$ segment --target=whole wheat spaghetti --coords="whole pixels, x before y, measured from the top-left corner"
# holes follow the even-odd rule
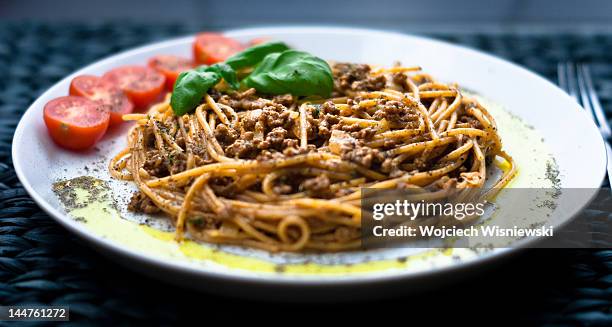
[[[275,251],[298,251],[311,250],[334,251],[359,248],[360,244],[360,188],[421,188],[432,191],[449,187],[466,188],[483,187],[487,174],[487,163],[495,159],[507,161],[511,167],[495,182],[494,190],[503,187],[514,176],[515,168],[511,157],[504,152],[494,119],[475,99],[465,96],[457,86],[436,81],[417,67],[395,67],[387,69],[373,69],[368,65],[337,63],[333,65],[335,86],[334,95],[331,99],[299,98],[289,96],[263,96],[254,90],[228,91],[221,86],[209,93],[193,113],[178,117],[174,115],[168,99],[152,107],[148,113],[125,115],[124,119],[137,121],[128,136],[128,147],[110,161],[110,171],[115,178],[133,181],[139,189],[130,203],[130,209],[153,213],[162,211],[175,223],[177,240],[187,237],[207,242],[241,245]]]

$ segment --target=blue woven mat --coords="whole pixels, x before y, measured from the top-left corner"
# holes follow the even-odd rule
[[[97,254],[62,228],[36,206],[23,189],[15,176],[10,157],[12,135],[20,116],[37,96],[54,83],[79,67],[126,48],[169,37],[194,32],[195,28],[177,25],[142,25],[121,23],[117,24],[79,25],[11,24],[0,25],[0,169],[0,304],[59,304],[71,306],[71,321],[86,324],[174,324],[182,320],[220,318],[255,317],[259,320],[273,319],[278,312],[298,318],[298,311],[306,309],[312,312],[333,308],[338,318],[361,317],[360,310],[379,310],[389,315],[400,314],[407,319],[432,310],[442,310],[443,314],[434,316],[448,319],[493,317],[494,321],[520,320],[525,323],[538,324],[601,326],[612,325],[612,250],[530,250],[479,276],[448,287],[418,296],[392,299],[376,304],[366,303],[317,306],[257,303],[198,293],[168,285],[131,272]],[[563,60],[592,62],[594,76],[603,104],[609,112],[612,107],[612,35],[453,35],[445,34],[432,36],[494,53],[525,66],[553,80],[556,73],[556,63]],[[319,315],[305,315],[314,319],[321,323]],[[234,311],[233,315],[227,316],[227,310]]]

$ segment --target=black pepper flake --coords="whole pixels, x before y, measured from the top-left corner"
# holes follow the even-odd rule
[[[52,187],[53,191],[59,199],[68,213],[76,209],[87,207],[91,203],[100,201],[107,202],[115,209],[117,204],[113,201],[108,192],[109,188],[105,181],[89,176],[82,176],[67,180],[55,182]],[[82,189],[88,192],[88,196],[83,199],[79,199],[77,195],[77,189]],[[85,217],[72,217],[78,221],[86,222]],[[108,209],[104,208],[106,212]]]
[[[286,270],[285,266],[280,264],[276,265],[274,269],[276,273],[284,273]]]

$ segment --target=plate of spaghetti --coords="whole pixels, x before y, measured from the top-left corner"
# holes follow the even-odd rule
[[[140,47],[93,63],[60,81],[37,99],[21,119],[13,141],[13,159],[20,181],[39,205],[60,223],[118,261],[149,274],[181,284],[211,290],[209,280],[216,280],[216,289],[254,296],[248,286],[282,289],[319,285],[353,287],[415,281],[467,270],[517,250],[513,249],[437,248],[362,248],[362,189],[411,189],[426,193],[447,189],[488,188],[501,197],[507,188],[598,188],[603,178],[606,159],[602,141],[595,126],[566,94],[548,81],[520,67],[481,52],[425,38],[385,32],[345,28],[286,27],[250,29],[200,34]],[[589,199],[565,211],[561,223],[572,218]],[[310,288],[310,294],[321,294],[322,288]]]

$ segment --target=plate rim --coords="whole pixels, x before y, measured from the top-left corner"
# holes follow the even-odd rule
[[[11,155],[16,175],[26,191],[39,207],[65,228],[92,245],[96,251],[103,250],[121,255],[125,259],[138,261],[182,274],[188,274],[200,278],[204,278],[260,284],[292,286],[327,285],[352,285],[376,282],[378,283],[399,281],[440,275],[490,263],[497,259],[501,259],[525,249],[524,247],[499,249],[461,263],[417,271],[395,271],[391,273],[376,273],[360,275],[338,276],[303,276],[272,274],[253,274],[230,271],[217,271],[195,266],[187,262],[168,260],[125,247],[116,242],[100,236],[75,221],[48,202],[34,190],[22,168],[17,145],[19,139],[23,137],[27,117],[32,114],[34,107],[41,106],[42,97],[55,91],[60,85],[94,66],[115,61],[141,53],[151,51],[177,43],[183,43],[194,38],[195,33],[192,34],[140,45],[99,59],[72,72],[55,83],[38,96],[21,117],[13,135]],[[286,33],[330,32],[354,34],[361,33],[372,35],[392,35],[403,38],[409,38],[424,42],[457,48],[475,55],[484,56],[498,64],[510,65],[533,78],[538,79],[561,92],[567,99],[573,101],[571,97],[549,80],[519,65],[491,54],[465,46],[424,36],[377,29],[351,27],[318,25],[314,26],[292,25],[273,26],[235,29],[219,31],[225,34],[254,33],[264,34],[268,32],[281,30]],[[605,178],[606,159],[600,163],[600,183]],[[599,138],[597,147],[605,154],[604,139]],[[566,221],[571,221],[591,201],[588,201]],[[590,122],[592,128],[598,129],[582,109],[581,115]]]

